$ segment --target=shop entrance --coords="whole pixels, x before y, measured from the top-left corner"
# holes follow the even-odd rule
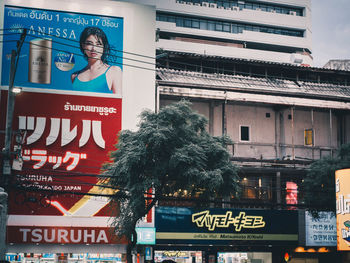
[[[121,259],[126,257],[121,253],[115,254],[105,254],[83,253],[79,254],[69,253],[51,253],[47,254],[41,253],[43,254],[33,253],[6,253],[6,260],[12,263],[123,263],[126,261]]]

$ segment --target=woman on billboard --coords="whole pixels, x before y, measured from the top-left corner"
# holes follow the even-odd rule
[[[105,33],[100,28],[94,27],[86,27],[80,35],[80,49],[84,55],[88,62],[87,66],[71,75],[71,78],[73,86],[73,90],[84,91],[107,93],[113,93],[121,95],[122,87],[122,72],[120,67],[108,65],[107,60],[110,50],[109,42]]]

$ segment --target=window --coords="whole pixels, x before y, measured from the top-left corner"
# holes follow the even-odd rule
[[[239,33],[243,33],[244,30],[251,31],[273,34],[285,35],[299,37],[304,37],[304,32],[302,31],[270,27],[259,26],[250,24],[242,24],[230,23],[222,21],[213,20],[205,19],[199,19],[194,17],[186,16],[176,16],[169,14],[161,13],[157,13],[156,17],[157,21],[161,21],[175,23],[177,27],[195,28],[200,29],[213,31],[230,32],[235,34]]]
[[[216,22],[215,27],[215,31],[223,31],[223,24],[219,22]]]
[[[229,23],[223,23],[223,31],[226,32],[230,32],[231,31],[231,27]]]
[[[200,20],[200,29],[206,30],[207,28],[207,21],[203,20]]]
[[[190,19],[184,19],[184,27],[192,27],[191,24],[192,24]]]
[[[240,126],[240,141],[250,141],[250,127],[248,126]]]
[[[242,198],[245,199],[268,200],[272,200],[272,180],[270,177],[266,176],[257,176],[259,177],[252,176],[248,176],[250,177],[245,177],[240,180],[240,182],[242,189]]]
[[[193,20],[192,21],[192,28],[199,28],[200,27],[199,24],[200,24],[199,20],[195,19]]]
[[[304,132],[304,145],[308,146],[312,146],[314,145],[313,136],[313,129],[305,129]]]

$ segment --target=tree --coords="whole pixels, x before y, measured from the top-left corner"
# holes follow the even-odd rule
[[[136,243],[137,238],[135,227],[139,219],[146,215],[159,200],[173,193],[186,190],[187,196],[207,198],[212,197],[222,197],[231,194],[236,196],[239,190],[237,170],[230,160],[229,154],[226,149],[226,144],[230,142],[229,137],[213,137],[206,131],[207,119],[190,109],[190,103],[185,101],[180,102],[164,107],[157,114],[145,110],[141,115],[141,120],[138,131],[124,130],[120,132],[118,142],[116,146],[117,150],[111,153],[112,162],[106,165],[104,175],[109,178],[105,182],[107,186],[115,187],[120,190],[111,198],[120,204],[120,214],[115,216],[113,224],[116,234],[128,237],[131,242],[128,247],[128,262],[131,262],[131,250]],[[150,201],[145,194],[150,189],[154,189]]]
[[[304,200],[305,204],[314,217],[318,217],[319,212],[325,211],[331,211],[335,212],[336,201],[335,198],[335,171],[341,169],[350,168],[350,144],[343,144],[339,149],[335,157],[329,157],[323,158],[312,163],[308,172],[304,180],[302,187],[304,194]]]

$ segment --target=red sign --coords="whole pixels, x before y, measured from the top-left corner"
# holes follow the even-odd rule
[[[23,161],[22,171],[13,171],[17,178],[14,184],[19,187],[10,190],[9,205],[9,215],[56,215],[85,216],[107,216],[108,194],[112,193],[114,189],[105,189],[100,186],[102,180],[97,176],[100,172],[102,164],[108,160],[108,153],[115,148],[118,133],[121,129],[121,119],[122,99],[114,98],[81,96],[24,92],[16,97],[13,124],[13,132],[21,134],[24,138],[21,150]],[[6,98],[4,91],[1,98]],[[17,142],[17,147],[21,145]]]

